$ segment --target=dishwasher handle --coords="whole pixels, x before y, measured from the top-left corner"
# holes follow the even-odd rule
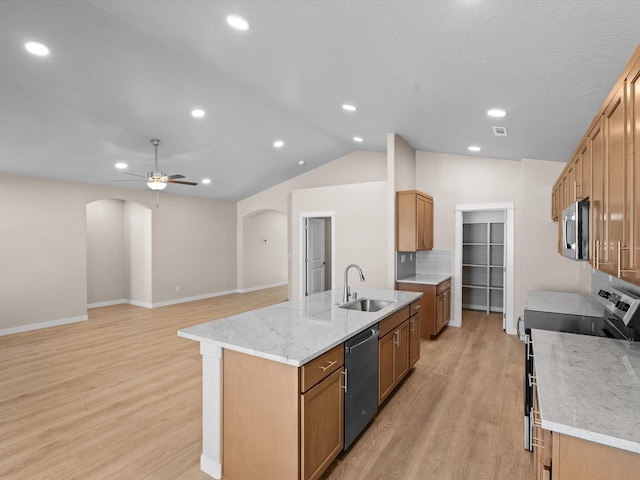
[[[371,329],[370,331],[371,335],[358,343],[354,345],[350,346],[346,346],[346,350],[347,354],[351,353],[353,350],[367,343],[368,343],[373,339],[377,340],[378,338],[379,330],[375,329]]]

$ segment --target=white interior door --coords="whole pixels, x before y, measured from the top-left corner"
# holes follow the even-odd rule
[[[326,261],[325,244],[325,218],[306,218],[306,256],[305,260],[306,268],[306,289],[305,294],[310,295],[325,290]]]

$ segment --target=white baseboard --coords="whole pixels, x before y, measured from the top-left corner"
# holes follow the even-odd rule
[[[121,304],[128,304],[130,301],[126,299],[117,299],[119,300],[114,300],[89,304],[87,305],[87,309],[95,308],[114,305]]]
[[[251,287],[237,290],[238,293],[247,293],[264,289],[272,288],[280,286],[283,286],[288,284],[289,283],[285,281],[285,282],[274,283],[274,284],[263,285],[255,287]]]
[[[151,304],[149,307],[153,308],[172,305],[210,298],[231,294],[240,292],[235,289],[234,290],[230,290],[195,296],[189,297],[185,297]],[[142,306],[148,306],[146,305],[139,305]]]
[[[73,317],[62,319],[31,324],[15,327],[0,330],[0,336],[10,335],[12,334],[25,332],[39,329],[57,326],[84,321],[88,320],[88,315],[83,315],[81,316]]]

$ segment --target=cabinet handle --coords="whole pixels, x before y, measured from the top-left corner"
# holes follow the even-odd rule
[[[628,273],[633,272],[633,270],[627,269],[621,269],[621,251],[624,250],[630,250],[630,248],[628,247],[621,247],[621,243],[619,240],[617,243],[617,264],[618,272],[617,277],[620,278],[622,273]]]
[[[394,344],[399,347],[400,347],[400,330],[398,330],[394,332],[395,337],[396,335],[396,340],[394,340]]]
[[[410,329],[411,333],[414,333],[415,331],[415,319],[411,318],[413,319],[410,319]]]
[[[347,383],[347,370],[343,370],[342,375],[343,373],[344,379],[344,385],[340,387],[343,388],[345,393],[346,394],[348,390]]]
[[[319,366],[320,369],[324,372],[328,369],[330,368],[337,363],[337,359],[336,361],[329,361],[327,360],[326,362],[330,363],[324,367],[323,366]]]
[[[594,259],[595,269],[599,269],[599,257],[600,241],[596,239],[595,244]]]
[[[419,310],[421,307],[421,305],[417,304],[419,305],[415,305],[413,306],[414,310]]]
[[[535,376],[531,374],[528,374],[529,385],[530,387],[537,386],[537,380]]]

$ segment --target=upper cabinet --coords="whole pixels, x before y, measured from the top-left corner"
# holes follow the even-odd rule
[[[564,208],[574,201],[588,199],[590,203],[590,262],[593,267],[615,277],[640,285],[640,46],[627,65],[591,124],[586,134],[552,189],[552,219],[560,218]]]
[[[414,251],[429,250],[433,249],[433,197],[415,190],[410,191],[401,191],[396,193],[396,249],[399,251]]]

